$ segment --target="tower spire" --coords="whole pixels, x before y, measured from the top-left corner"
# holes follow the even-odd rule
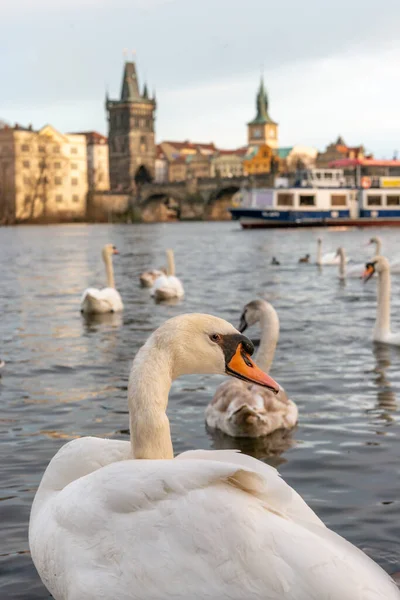
[[[135,64],[134,62],[125,62],[123,78],[121,92],[121,101],[130,101],[139,100],[140,98],[139,88]]]

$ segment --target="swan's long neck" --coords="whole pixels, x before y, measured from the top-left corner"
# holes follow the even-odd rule
[[[390,295],[391,291],[390,270],[384,270],[378,274],[378,291],[377,304],[377,316],[375,326],[375,334],[390,333]]]
[[[375,240],[376,249],[375,251],[375,255],[381,255],[382,242],[380,238],[378,236]]]
[[[320,240],[318,240],[317,245],[317,264],[321,264],[322,256],[322,244]]]
[[[340,278],[344,279],[346,276],[346,269],[345,252],[343,248],[340,248],[339,253],[340,260],[339,267],[339,274]]]
[[[128,399],[130,418],[130,435],[133,457],[137,459],[173,459],[173,452],[169,422],[166,413],[168,401],[168,396],[172,381],[172,364],[167,350],[163,350],[150,338],[137,354],[134,361],[130,376],[128,390]]]
[[[104,260],[106,269],[107,287],[114,288],[115,288],[114,272],[113,267],[111,255],[107,253],[106,255],[105,253]]]
[[[166,251],[167,257],[167,276],[175,276],[175,266],[174,255],[173,250],[168,250]]]
[[[272,364],[279,335],[279,321],[276,313],[271,311],[267,307],[262,311],[260,320],[261,330],[261,336],[259,348],[256,357],[256,363],[264,371],[268,372]]]

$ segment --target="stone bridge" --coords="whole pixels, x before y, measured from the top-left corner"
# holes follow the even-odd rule
[[[255,177],[245,177],[194,179],[183,182],[167,183],[161,184],[151,183],[141,186],[134,205],[139,208],[144,221],[179,219],[185,220],[190,219],[221,220],[227,220],[231,218],[228,208],[231,204],[233,195],[240,190],[243,186],[254,185],[258,187],[271,185],[271,176]]]

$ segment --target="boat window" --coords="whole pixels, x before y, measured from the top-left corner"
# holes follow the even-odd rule
[[[290,193],[278,193],[277,196],[277,206],[293,206],[294,204],[294,194]]]
[[[368,195],[367,198],[367,205],[370,206],[381,206],[382,204],[382,196],[378,195]]]
[[[400,195],[387,195],[386,200],[387,206],[399,206],[400,204]]]
[[[337,194],[332,194],[331,197],[331,206],[346,206],[347,202],[346,201],[346,195],[344,194],[341,195]]]
[[[300,195],[299,198],[299,205],[302,206],[315,206],[315,196],[313,195]]]

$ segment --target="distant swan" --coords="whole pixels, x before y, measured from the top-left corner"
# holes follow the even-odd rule
[[[378,274],[377,291],[377,313],[375,325],[373,333],[373,340],[379,342],[394,345],[400,345],[400,333],[392,333],[390,329],[390,294],[391,290],[390,267],[388,260],[382,256],[376,256],[371,261],[366,264],[364,275],[364,281],[366,282],[372,277],[375,272]]]
[[[336,252],[332,252],[326,253],[322,256],[322,239],[318,237],[317,244],[317,257],[316,264],[321,266],[324,265],[328,266],[331,265],[339,265],[340,259]],[[346,263],[348,260],[346,257]]]
[[[155,280],[159,277],[166,275],[166,270],[163,268],[159,269],[155,269],[148,271],[145,272],[140,275],[140,283],[142,287],[152,287],[154,284]]]
[[[175,275],[175,266],[173,250],[166,250],[167,258],[167,274],[159,277],[155,280],[154,285],[151,291],[151,295],[157,300],[166,300],[176,298],[182,298],[184,295],[184,290],[181,282]]]
[[[357,278],[361,279],[363,277],[364,267],[362,264],[358,264],[346,266],[346,255],[345,251],[343,247],[339,247],[337,250],[337,255],[340,259],[339,266],[339,279],[344,280],[348,277],[353,278]]]
[[[106,269],[107,283],[107,287],[102,289],[88,288],[84,291],[81,301],[81,312],[86,313],[106,313],[122,311],[123,307],[121,296],[115,288],[114,275],[112,261],[112,254],[119,254],[115,246],[111,244],[108,244],[103,247],[102,254]]]
[[[382,241],[380,237],[376,236],[375,236],[370,239],[369,244],[375,244],[375,254],[376,256],[380,256],[382,251]],[[396,274],[400,273],[400,260],[390,261],[392,260],[389,261],[390,265],[390,270],[392,274]]]
[[[294,402],[289,400],[282,387],[277,395],[268,390],[256,385],[237,380],[228,380],[219,386],[212,401],[206,408],[206,422],[209,427],[220,430],[233,437],[258,437],[267,435],[278,429],[291,429],[296,425],[298,417],[298,409]],[[265,371],[269,371],[272,363],[279,335],[279,318],[273,306],[264,300],[255,300],[245,305],[240,322],[239,331],[243,332],[247,327],[259,322],[261,326],[261,337],[260,344],[256,359],[258,365]]]
[[[135,357],[130,374],[128,390],[131,441],[86,437],[73,440],[62,447],[48,465],[35,496],[30,516],[29,541],[31,556],[43,582],[55,600],[204,600],[395,600],[399,600],[400,594],[393,580],[363,552],[326,527],[299,495],[282,479],[274,468],[249,456],[231,451],[190,450],[174,458],[167,408],[171,382],[180,376],[195,373],[229,374],[277,390],[277,384],[251,362],[252,343],[226,321],[207,315],[185,314],[169,320],[153,333]]]

